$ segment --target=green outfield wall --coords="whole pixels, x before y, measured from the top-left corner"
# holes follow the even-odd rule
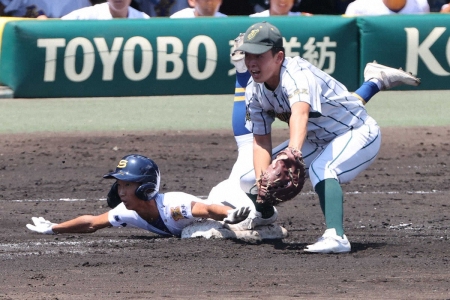
[[[398,16],[394,15],[374,17],[357,18],[357,25],[360,31],[360,56],[361,60],[360,69],[360,80],[362,80],[362,73],[364,65],[368,62],[375,60],[383,64],[401,67],[405,70],[421,78],[422,82],[420,89],[429,90],[435,90],[450,89],[450,14],[426,14],[424,15],[412,15]]]
[[[147,20],[70,21],[58,20],[12,20],[5,23],[1,37],[0,82],[11,88],[15,98],[140,96],[206,94],[230,94],[234,93],[235,69],[228,59],[234,38],[254,23],[268,18],[229,17],[224,18],[171,19],[165,18],[155,18]],[[271,17],[270,22],[279,27],[285,39],[286,55],[291,56],[299,55],[344,83],[351,90],[357,89],[362,80],[362,73],[365,63],[372,60],[409,70],[423,79],[422,89],[447,89],[450,77],[450,16],[430,14],[431,15],[358,18],[335,16],[289,17]]]

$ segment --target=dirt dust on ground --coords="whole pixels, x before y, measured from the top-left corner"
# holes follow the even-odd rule
[[[162,192],[183,191],[204,197],[214,185],[227,177],[237,156],[234,139],[230,131],[175,132],[157,133],[141,132],[1,135],[0,152],[0,299],[319,299],[450,299],[450,211],[450,171],[448,166],[450,157],[450,127],[428,127],[424,128],[382,128],[383,138],[382,149],[376,162],[352,182],[343,186],[345,194],[344,213],[346,234],[352,244],[352,252],[347,254],[307,254],[302,249],[322,235],[325,227],[317,197],[308,182],[300,196],[278,206],[279,218],[277,222],[288,230],[289,236],[282,240],[247,242],[239,240],[161,238],[146,231],[127,228],[109,228],[90,234],[43,235],[31,232],[25,226],[33,216],[41,216],[54,222],[59,222],[84,214],[99,214],[108,210],[105,199],[111,182],[103,179],[101,175],[115,168],[118,160],[126,154],[139,153],[152,157],[158,164],[162,173]],[[287,129],[275,131],[275,142],[280,142],[288,136]]]

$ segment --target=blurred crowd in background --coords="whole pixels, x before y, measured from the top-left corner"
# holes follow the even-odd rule
[[[0,0],[0,16],[8,16],[38,18],[60,18],[76,10],[85,9],[76,16],[72,15],[71,19],[84,19],[79,15],[86,14],[89,9],[93,10],[89,13],[91,19],[103,19],[125,17],[131,18],[130,14],[137,11],[144,13],[145,18],[152,17],[179,17],[183,18],[205,16],[214,16],[218,17],[229,16],[244,16],[264,12],[268,15],[288,15],[288,12],[294,13],[301,12],[300,15],[340,15],[344,14],[359,15],[401,14],[439,12],[446,13],[450,12],[449,0]],[[123,10],[125,6],[125,14],[114,13],[114,9]],[[288,6],[288,11],[277,12],[277,8],[282,10]],[[106,7],[111,10],[111,14],[103,12]],[[91,8],[87,9],[84,8],[96,6],[95,11]],[[139,18],[135,12],[132,17]]]

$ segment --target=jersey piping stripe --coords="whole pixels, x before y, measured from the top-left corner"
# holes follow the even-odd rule
[[[310,123],[316,126],[316,127],[321,129],[330,134],[332,134],[336,136],[337,136],[337,134],[333,132],[328,131],[327,129],[321,126],[320,126],[316,123],[312,121],[309,121],[308,119],[308,123]],[[323,117],[327,117],[328,118],[327,116],[323,116]],[[318,139],[317,137],[316,135],[316,139]],[[322,139],[325,141],[327,140]]]
[[[329,165],[331,165],[338,159],[348,146],[350,142],[353,138],[353,131],[350,131],[351,135],[344,147],[343,147],[341,151],[335,158],[336,159],[333,159]]]
[[[316,78],[320,79],[320,81],[324,82],[324,83],[335,95],[339,95],[338,94],[335,90],[335,89],[331,87],[328,83],[329,82],[327,82],[322,78],[318,76],[316,75],[318,74],[313,73],[313,74]],[[323,94],[322,96],[324,96]]]
[[[347,106],[343,104],[338,102],[337,104],[342,107],[346,109],[346,111],[347,111],[356,118],[364,122],[366,120],[364,120],[360,117],[356,115],[351,111],[349,111]],[[348,98],[346,97],[345,98],[348,102]],[[331,102],[336,102],[334,101],[333,101]]]
[[[332,92],[336,94],[334,95],[338,95],[340,94],[336,92],[336,87],[340,88],[343,92],[345,89],[343,89],[341,85],[336,85],[333,89],[329,84],[329,83],[322,78],[317,75],[317,74],[313,72],[314,76],[317,77],[320,81],[324,82],[325,86],[326,84]]]
[[[284,96],[285,93],[282,93],[281,96],[281,103],[282,102],[290,106],[289,103],[288,98],[287,100]],[[276,97],[276,98],[279,103],[280,101],[280,100],[278,100],[280,95],[276,94],[273,95]]]
[[[374,156],[367,160],[368,161],[363,162],[360,164],[351,169],[344,171],[336,175],[339,176],[346,173],[350,172],[355,169],[365,164],[370,162],[375,159],[378,154],[378,151]]]
[[[284,102],[284,103],[289,104],[288,102],[283,99],[283,98],[282,96],[281,101],[280,100],[279,95],[274,92],[273,91],[273,96],[274,96],[279,106],[282,107],[282,104],[279,102]]]
[[[340,152],[328,165],[328,167],[333,164],[334,160],[335,162],[339,157],[345,150],[352,139],[353,137],[353,133],[351,130],[351,136],[348,140],[344,147],[342,148]],[[320,178],[316,172],[313,167],[313,161],[310,166],[315,176],[320,180],[324,180],[324,178]]]
[[[324,117],[334,120],[336,122],[341,124],[346,127],[350,128],[353,126],[348,126],[350,125],[344,123],[339,120],[337,120],[337,119],[330,116],[324,116]]]
[[[263,95],[265,97],[268,102],[272,107],[273,108],[274,108],[274,104],[273,106],[272,102],[269,101],[269,98],[265,92],[264,88],[263,91],[260,92],[262,96]],[[259,89],[259,86],[258,87]]]
[[[310,136],[310,138],[306,137],[306,138],[309,142],[313,143],[318,147],[319,147],[319,143],[317,141],[322,141],[322,143],[326,143],[327,144],[333,140],[334,139],[327,140],[329,139],[322,138],[318,138],[316,133],[314,131],[314,138],[315,142]],[[327,131],[325,128],[320,127],[316,125],[317,127],[322,129],[327,132],[327,133],[332,134],[335,136],[338,134]],[[314,122],[313,124],[315,125]]]
[[[291,74],[286,68],[284,64],[283,65],[282,67],[286,69],[286,71],[285,71],[288,76],[289,74],[289,77],[294,84],[297,91],[300,88],[297,86],[297,82],[296,82]],[[288,104],[289,107],[291,107],[289,99],[286,99],[285,103]],[[299,97],[299,103],[300,101],[300,95],[297,95],[298,99]],[[304,78],[306,79],[307,82],[308,80],[308,86],[309,84],[308,78]],[[301,71],[302,70],[304,69],[300,67]],[[288,94],[284,92],[283,94]]]
[[[285,64],[287,64],[286,60],[284,65],[283,63],[283,68],[285,68],[286,70],[286,75],[287,73],[294,84],[296,89],[298,90],[299,88],[296,81],[288,70],[286,68]],[[297,63],[297,64],[299,67],[302,72],[305,69],[303,68]],[[308,87],[309,86],[309,82],[308,77],[305,77],[305,79],[308,83]],[[299,99],[300,102],[300,95],[297,95],[297,96]]]
[[[368,163],[374,160],[378,154],[378,151],[374,156],[356,166],[352,168],[347,170],[340,173],[336,173],[336,174],[338,177],[343,174],[350,172],[358,168],[363,165]],[[377,136],[368,144],[361,148],[362,149],[366,148],[378,139],[380,135],[378,133]],[[338,158],[341,153],[345,151],[345,149],[350,141],[352,139],[350,138],[347,143],[345,147],[343,148],[341,152],[330,164],[330,165]],[[320,178],[314,170],[314,168],[312,168],[313,163],[311,163],[312,172],[313,172],[316,177],[320,179]],[[352,131],[352,135],[353,137],[353,133]]]
[[[258,114],[260,114],[262,119],[264,123],[264,128],[268,127],[266,125],[266,121],[263,115],[263,111],[262,111]],[[259,102],[260,101],[256,98],[258,97],[252,97],[252,100],[255,101]],[[250,131],[254,132],[254,127],[255,125],[252,121],[252,130]],[[269,133],[269,131],[268,133],[266,129],[264,135]],[[247,111],[249,111],[249,106],[248,108],[249,103],[247,106]],[[259,89],[259,86],[258,87]]]
[[[305,159],[312,155],[318,151],[322,149],[318,149],[320,148],[318,147],[316,148],[315,148],[313,152],[303,155],[303,152],[302,155],[304,159]]]
[[[329,105],[335,107],[339,106],[342,107],[353,116],[358,119],[362,121],[364,124],[365,120],[360,117],[356,115],[351,111],[349,110],[347,106],[341,103],[334,100],[331,100],[323,95],[321,96],[325,98],[329,100],[328,101],[322,104],[325,105]],[[349,100],[347,99],[349,98],[345,97],[346,100]],[[344,125],[346,125],[342,123],[342,122],[340,123]]]
[[[318,76],[313,72],[314,76],[324,82],[326,86],[327,86],[332,90],[334,94],[338,95],[334,88],[331,88],[329,84],[322,78]],[[336,103],[341,106],[352,115],[356,118],[364,122],[361,118],[357,116],[352,112],[348,110],[347,106],[343,105],[345,104],[340,103]],[[329,98],[322,94],[321,95],[322,97],[328,100],[327,102],[323,103],[322,102],[322,106],[327,104],[335,107],[337,106],[330,103],[331,102],[337,102],[333,100],[329,100]],[[337,136],[337,134],[333,132],[330,132],[324,128],[319,126],[316,124],[312,122],[309,123],[316,125],[317,127],[322,129],[328,133]],[[331,117],[322,115],[323,117],[332,119],[333,120],[347,127],[349,127],[348,125],[341,122]],[[286,75],[287,73],[291,79],[295,82],[295,80],[293,80],[292,75],[288,72],[290,71],[286,71]],[[337,85],[340,89],[344,90],[341,85]],[[300,66],[300,70],[304,70],[305,69]],[[348,100],[347,98],[346,96],[346,100]]]
[[[319,180],[321,179],[316,172],[313,167],[313,162],[314,164],[315,159],[311,162],[310,167],[310,174],[312,170],[312,172]]]
[[[377,140],[379,139],[380,135],[381,134],[377,134],[377,136],[369,143],[363,147],[361,148],[364,149],[369,146]]]

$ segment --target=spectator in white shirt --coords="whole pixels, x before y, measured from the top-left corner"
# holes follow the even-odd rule
[[[190,7],[187,0],[135,0],[134,2],[138,5],[138,9],[143,12],[147,14],[151,17],[168,17],[177,12],[183,9]]]
[[[91,6],[91,2],[88,0],[0,0],[0,7],[3,7],[2,15],[19,17],[40,18],[59,18],[75,10],[82,8]]]
[[[181,10],[177,12],[170,16],[170,18],[185,18],[206,17],[226,17],[225,14],[219,12],[220,7],[222,3],[222,0],[188,0],[188,2],[191,7]]]
[[[150,18],[148,15],[131,7],[130,8],[131,0],[107,0],[107,2],[84,8],[74,11],[62,17],[61,19],[68,20],[90,20],[94,19],[99,20],[106,20],[116,18],[141,19],[146,19]]]
[[[280,16],[293,16],[308,15],[312,15],[308,13],[299,12],[295,12],[291,11],[294,6],[299,4],[301,0],[268,0],[267,2],[270,6],[269,5],[269,9],[259,12],[250,15],[250,17],[257,17]]]
[[[430,8],[427,0],[356,0],[349,4],[346,10],[345,14],[350,16],[355,15],[377,15],[400,14],[409,14],[428,13],[430,12]]]

